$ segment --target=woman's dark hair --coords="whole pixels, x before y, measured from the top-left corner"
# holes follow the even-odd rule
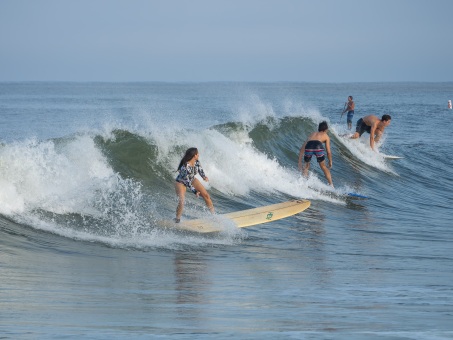
[[[194,147],[193,147],[186,150],[185,154],[181,160],[178,167],[177,171],[179,171],[183,165],[184,165],[189,161],[196,155],[198,154],[198,149]]]

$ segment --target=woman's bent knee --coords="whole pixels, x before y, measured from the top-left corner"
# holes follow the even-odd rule
[[[207,192],[202,194],[202,198],[206,201],[210,201],[211,200],[210,196]]]

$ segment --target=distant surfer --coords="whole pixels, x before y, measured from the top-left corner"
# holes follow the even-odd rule
[[[347,113],[347,121],[348,129],[350,130],[352,127],[352,120],[354,113],[355,108],[355,104],[352,96],[349,96],[348,99],[347,105],[344,110],[343,109],[342,116],[346,111]]]
[[[372,150],[376,151],[374,147],[375,143],[379,141],[386,127],[390,125],[391,120],[391,116],[385,113],[380,120],[376,115],[369,115],[359,119],[356,125],[356,132],[349,138],[354,139],[359,138],[366,130],[370,135],[370,146]]]
[[[202,177],[205,182],[209,181],[208,177],[206,176],[202,167],[199,161],[199,154],[197,148],[188,148],[179,164],[178,169],[179,173],[176,178],[175,187],[176,193],[178,197],[178,206],[177,206],[175,222],[179,223],[183,211],[185,199],[186,188],[192,191],[197,197],[202,196],[209,210],[214,214],[214,207],[209,194],[202,184],[195,176],[198,174]]]
[[[330,139],[327,133],[328,131],[328,125],[326,121],[324,121],[319,124],[318,128],[318,132],[314,132],[309,136],[307,140],[300,149],[298,163],[298,168],[303,171],[303,175],[307,178],[310,166],[310,162],[313,155],[316,156],[318,164],[319,164],[329,184],[333,187],[331,175],[329,170],[325,163],[325,156],[327,151],[327,155],[329,162],[329,168],[332,168],[332,158],[330,146]],[[304,164],[302,168],[302,156],[304,160]],[[324,150],[323,142],[326,145]]]

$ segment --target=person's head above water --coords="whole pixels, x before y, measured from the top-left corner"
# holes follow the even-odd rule
[[[323,132],[328,130],[328,125],[326,121],[322,121],[324,122],[319,123],[318,130],[318,132]]]

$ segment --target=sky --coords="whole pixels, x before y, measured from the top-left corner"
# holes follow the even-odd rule
[[[354,82],[409,81],[453,81],[453,0],[38,0],[0,0],[0,81],[165,81],[169,82],[240,81]]]

